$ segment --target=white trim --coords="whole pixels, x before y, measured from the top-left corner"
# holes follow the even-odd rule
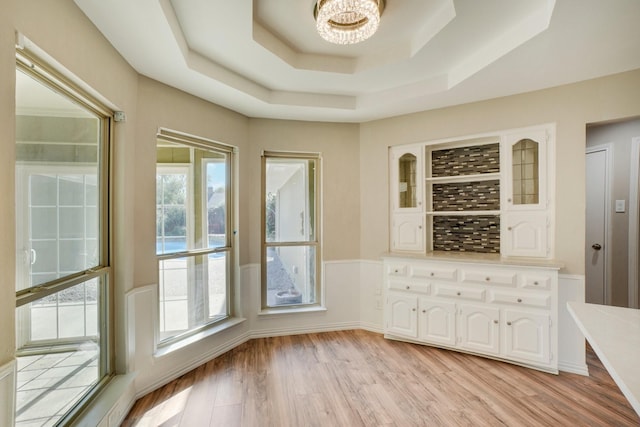
[[[613,143],[607,143],[600,145],[587,147],[585,155],[596,152],[604,151],[606,156],[605,175],[605,226],[604,235],[605,246],[604,281],[604,305],[610,305],[612,300],[611,277],[612,266],[611,263],[612,258],[611,254],[611,250],[613,246],[612,238],[611,207],[612,182],[611,173],[613,169]]]
[[[638,246],[640,238],[638,226],[639,220],[639,184],[640,176],[639,172],[640,164],[640,137],[634,137],[632,140],[630,160],[631,164],[630,169],[629,196],[629,222],[628,259],[628,307],[633,308],[639,308],[638,303]]]

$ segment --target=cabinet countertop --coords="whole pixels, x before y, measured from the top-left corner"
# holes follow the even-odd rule
[[[383,253],[382,259],[406,259],[430,261],[457,262],[500,265],[560,269],[565,265],[557,260],[519,257],[505,258],[498,254],[473,253],[467,252],[453,252],[435,251],[424,254],[402,253]]]
[[[572,316],[599,358],[636,412],[640,415],[640,310],[635,309],[576,302],[568,302],[567,307]]]

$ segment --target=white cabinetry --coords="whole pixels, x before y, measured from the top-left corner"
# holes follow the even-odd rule
[[[557,298],[558,266],[553,264],[532,266],[485,262],[468,262],[446,258],[415,259],[392,256],[384,259],[385,285],[385,337],[438,346],[499,359],[557,374]]]
[[[551,156],[555,133],[552,127],[545,126],[520,130],[503,135],[503,149],[506,162],[503,179],[503,226],[502,230],[503,254],[507,256],[552,257],[552,247],[553,193],[554,183]]]
[[[395,251],[402,251],[425,252],[425,238],[424,193],[424,186],[423,145],[412,145],[408,146],[391,147],[389,156],[390,160],[391,234],[391,248]]]
[[[554,250],[555,125],[548,124],[533,127],[509,130],[488,134],[391,147],[389,152],[390,170],[390,252],[406,252],[426,254],[435,251],[499,253],[504,257],[530,257],[552,259]]]

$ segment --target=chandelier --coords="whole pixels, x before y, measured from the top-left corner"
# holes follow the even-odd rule
[[[361,42],[372,36],[378,28],[381,14],[385,6],[385,0],[318,0],[314,9],[317,31],[322,38],[334,44],[353,44]]]

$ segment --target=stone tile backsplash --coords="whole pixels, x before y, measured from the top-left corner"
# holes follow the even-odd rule
[[[440,251],[473,252],[488,253],[500,253],[500,219],[499,215],[491,215],[487,216],[437,216],[433,217],[433,250]]]
[[[467,175],[485,173],[500,172],[500,162],[499,143],[461,147],[431,151],[431,177],[437,177]]]

